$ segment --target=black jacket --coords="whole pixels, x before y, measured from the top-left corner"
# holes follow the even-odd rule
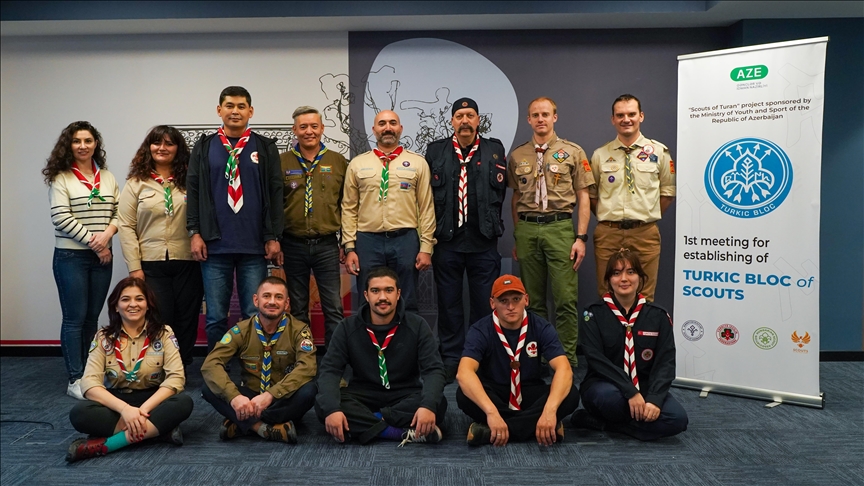
[[[205,242],[222,239],[216,218],[210,178],[209,161],[209,149],[212,138],[218,135],[214,133],[200,137],[191,153],[187,177],[187,230],[193,230],[199,233]],[[284,229],[283,210],[283,184],[279,154],[275,139],[264,137],[253,131],[252,135],[258,148],[259,178],[263,198],[262,203],[263,213],[262,217],[263,239],[262,244],[268,241],[278,240]]]
[[[381,382],[378,365],[378,354],[366,329],[373,326],[369,323],[370,307],[365,301],[356,314],[346,318],[337,326],[319,367],[317,404],[325,416],[341,410],[340,380],[347,365],[352,366],[353,374],[348,387],[369,390],[385,390]],[[406,313],[401,299],[397,305],[394,321],[399,321],[399,326],[385,352],[391,390],[416,389],[422,393],[420,406],[437,413],[437,406],[441,398],[445,384],[444,368],[431,330],[423,318],[413,313]]]
[[[481,167],[480,173],[486,174],[481,180],[476,181],[469,177],[469,191],[475,191],[480,212],[479,225],[480,233],[491,241],[503,235],[504,228],[501,212],[506,193],[506,157],[503,145],[497,138],[481,138],[479,148]],[[435,236],[438,241],[450,241],[453,237],[456,226],[456,202],[460,169],[459,162],[454,150],[451,137],[432,142],[427,147],[425,157],[430,167],[436,219],[436,229]]]
[[[629,377],[625,374],[623,365],[625,337],[625,328],[603,300],[588,307],[585,313],[586,319],[580,325],[580,348],[588,361],[588,371],[580,387],[585,390],[598,380],[610,382],[620,389],[625,397],[632,398],[636,393],[641,393],[645,401],[661,407],[671,384],[676,375],[676,353],[672,323],[665,310],[655,304],[649,302],[645,304],[635,322],[632,330],[635,350],[635,360],[640,389],[636,389]]]

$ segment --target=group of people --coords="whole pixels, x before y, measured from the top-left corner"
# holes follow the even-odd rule
[[[226,417],[219,435],[224,439],[253,432],[272,440],[296,441],[294,422],[313,406],[329,433],[340,440],[388,437],[408,442],[437,442],[447,403],[440,394],[445,384],[458,379],[457,404],[475,420],[468,433],[469,444],[495,443],[535,436],[540,444],[550,444],[563,434],[561,419],[577,408],[580,394],[572,382],[578,336],[577,272],[584,256],[590,211],[599,218],[594,240],[599,290],[620,327],[599,308],[586,311],[581,344],[590,369],[581,393],[585,408],[574,415],[574,425],[597,428],[623,422],[639,438],[655,438],[686,429],[686,415],[666,391],[674,375],[674,339],[657,319],[666,313],[652,304],[661,244],[656,222],[675,196],[674,166],[666,146],[641,135],[642,105],[633,95],[623,95],[613,102],[611,121],[619,136],[587,158],[582,148],[556,135],[557,107],[549,97],[531,101],[527,118],[534,136],[507,156],[500,141],[479,136],[480,111],[473,99],[461,98],[452,104],[453,137],[430,143],[424,157],[401,147],[402,125],[395,111],[380,111],[374,121],[375,148],[350,160],[322,144],[324,125],[317,109],[301,105],[293,114],[296,144],[280,155],[275,143],[248,128],[254,112],[250,92],[234,85],[221,92],[217,112],[223,122],[217,132],[200,138],[190,152],[179,130],[168,126],[153,127],[133,159],[123,191],[106,168],[102,135],[88,122],[73,122],[62,132],[43,171],[49,190],[55,234],[54,270],[63,314],[61,344],[69,377],[68,394],[85,401],[73,410],[75,428],[104,439],[100,446],[85,440],[69,450],[73,459],[113,450],[122,434],[127,443],[155,436],[182,443],[178,425],[192,409],[180,396],[195,341],[201,297],[205,296],[208,355],[203,366],[204,397]],[[515,250],[523,279],[501,275],[497,241],[503,233],[502,209],[508,185],[512,190]],[[433,266],[439,301],[438,339],[416,314],[418,272]],[[315,276],[325,320],[326,355],[316,372],[315,347],[308,327],[310,274]],[[117,233],[130,276],[119,283],[108,303],[112,324],[96,333],[96,324],[111,282],[111,239]],[[343,320],[339,264],[363,286],[367,303],[353,316]],[[235,273],[243,320],[225,332]],[[228,360],[238,355],[244,380],[239,388],[227,377]],[[594,383],[612,383],[627,407],[626,422],[607,390]],[[85,425],[96,412],[116,414],[97,431]],[[547,320],[547,278],[551,283],[556,318],[554,328]],[[471,308],[467,324],[462,301],[462,280],[467,273]],[[268,260],[284,268],[286,280],[266,277]],[[630,297],[617,296],[615,279],[626,280]],[[554,372],[550,388],[543,380],[546,365]],[[340,386],[346,366],[353,371],[347,386]],[[637,377],[652,391],[643,397]],[[598,391],[587,399],[585,387]],[[97,378],[104,375],[109,393]]]

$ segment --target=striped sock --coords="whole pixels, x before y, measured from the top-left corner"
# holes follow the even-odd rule
[[[112,436],[107,438],[105,442],[105,446],[108,452],[113,452],[130,444],[127,440],[125,431],[120,431]]]

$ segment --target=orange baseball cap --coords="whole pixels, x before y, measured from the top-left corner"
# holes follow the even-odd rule
[[[499,277],[494,283],[492,289],[492,297],[496,298],[508,291],[516,291],[525,294],[527,293],[520,279],[515,276],[507,274]]]

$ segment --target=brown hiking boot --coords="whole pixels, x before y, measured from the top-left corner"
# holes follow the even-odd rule
[[[469,430],[467,436],[467,442],[469,445],[476,446],[490,444],[491,434],[491,429],[486,425],[474,422],[469,426]]]
[[[291,444],[297,444],[297,435],[296,428],[291,420],[285,423],[269,425],[270,424],[264,424],[260,427],[266,427],[264,437],[269,441],[280,441]]]
[[[229,419],[225,419],[220,427],[219,438],[224,441],[230,440],[242,434],[238,425]]]
[[[66,461],[71,463],[80,460],[98,456],[102,456],[108,453],[107,447],[105,446],[106,438],[96,438],[92,439],[80,438],[71,443],[67,452]]]

